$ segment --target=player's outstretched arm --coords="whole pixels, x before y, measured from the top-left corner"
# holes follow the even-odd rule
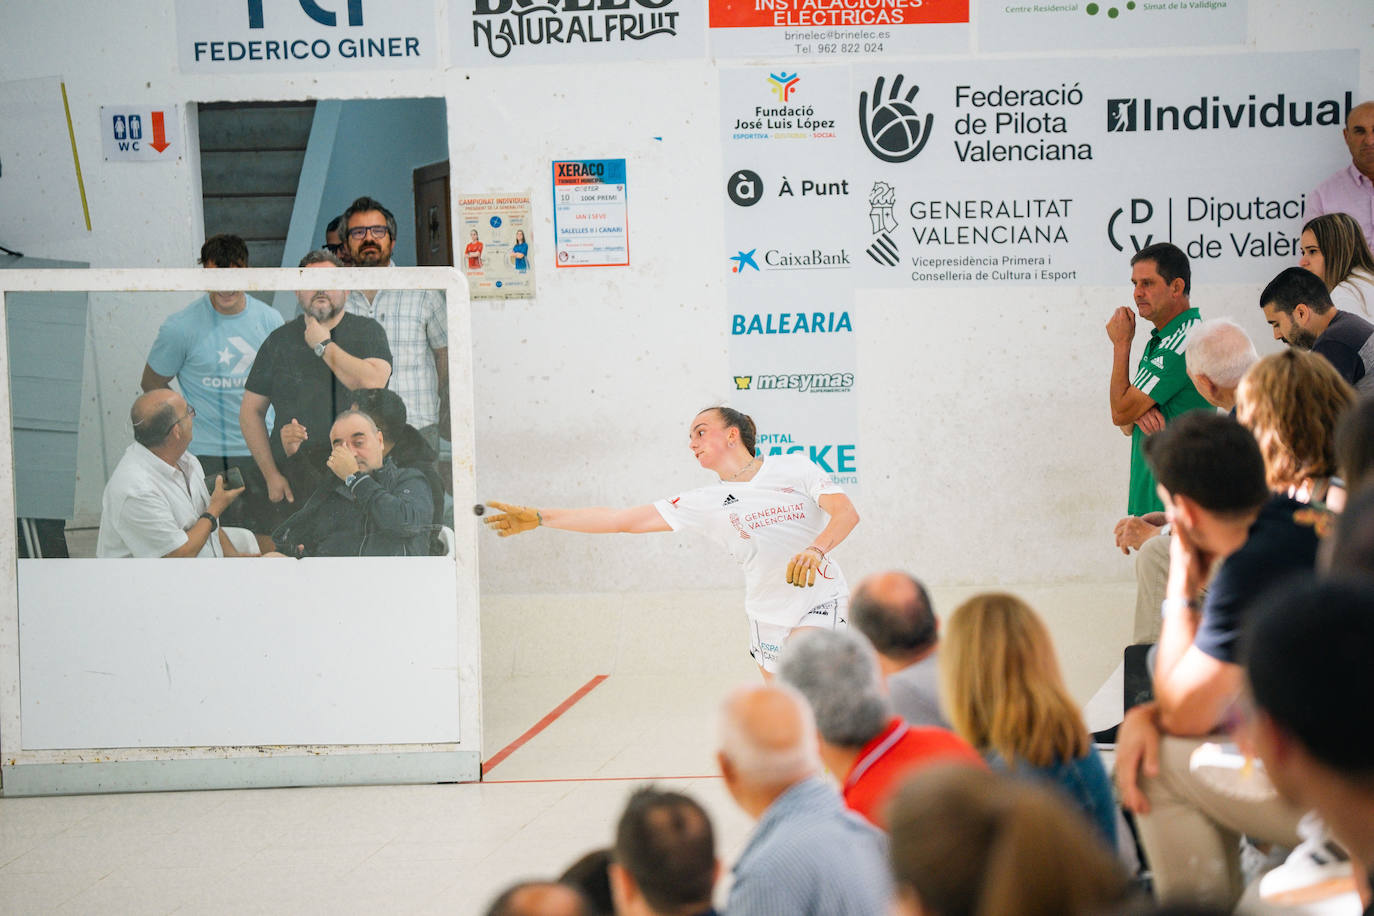
[[[541,526],[585,533],[645,533],[672,530],[652,504],[626,508],[589,507],[568,509],[527,507],[491,501],[487,504],[501,510],[501,514],[483,517],[483,522],[500,536],[505,537],[525,532]]]

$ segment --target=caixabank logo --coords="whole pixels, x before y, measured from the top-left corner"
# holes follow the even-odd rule
[[[1337,126],[1345,123],[1353,106],[1353,94],[1347,90],[1342,98],[1306,99],[1294,98],[1283,92],[1262,98],[1252,93],[1243,99],[1215,95],[1198,97],[1196,102],[1161,101],[1151,97],[1120,97],[1106,99],[1106,128],[1109,133],[1129,133],[1250,129],[1298,128],[1312,126]]]
[[[678,34],[680,9],[687,3],[695,3],[701,0],[466,0],[470,4],[472,28],[471,45],[498,59],[505,58],[516,48],[547,45],[610,45],[674,37]]]

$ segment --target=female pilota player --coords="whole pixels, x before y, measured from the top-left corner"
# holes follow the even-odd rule
[[[690,423],[689,444],[701,467],[718,474],[718,482],[645,505],[622,509],[595,507],[566,509],[529,507],[489,502],[503,513],[484,517],[483,521],[503,538],[542,526],[586,533],[637,533],[690,530],[722,545],[746,571],[746,610],[750,622],[751,654],[766,680],[771,680],[778,656],[790,633],[801,628],[847,628],[848,588],[839,566],[828,555],[853,529],[860,519],[848,496],[813,463],[799,455],[754,456],[756,426],[747,415],[723,406],[703,409]]]

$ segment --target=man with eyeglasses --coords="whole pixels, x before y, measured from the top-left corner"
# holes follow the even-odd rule
[[[225,525],[259,528],[267,491],[240,430],[239,416],[243,387],[259,347],[269,334],[284,323],[279,311],[242,291],[209,291],[167,318],[159,329],[142,373],[141,386],[144,392],[170,388],[174,378],[184,399],[195,409],[199,418],[190,450],[208,474],[224,474],[237,467],[248,484],[248,492],[228,508]],[[238,236],[221,234],[207,239],[201,250],[199,262],[204,268],[239,268],[248,267],[248,246]]]
[[[229,557],[253,555],[251,533],[242,530],[241,553],[219,522],[224,512],[243,492],[243,488],[227,489],[224,476],[216,476],[213,494],[208,490],[202,465],[189,451],[197,411],[172,389],[158,388],[135,399],[130,415],[135,440],[127,449],[105,487],[96,553],[97,557]]]
[[[274,529],[303,503],[321,481],[330,447],[328,434],[333,418],[352,404],[354,389],[385,387],[391,372],[391,353],[382,327],[372,319],[344,312],[345,291],[337,289],[309,289],[296,292],[303,314],[274,331],[263,344],[247,378],[240,414],[242,433],[267,484],[271,523],[262,530]],[[303,257],[300,267],[329,270],[342,266],[333,254],[316,249]],[[266,418],[270,408],[276,416],[269,436]],[[337,282],[322,274],[318,285],[325,286]]]
[[[447,431],[448,411],[447,321],[445,300],[441,292],[433,290],[357,290],[350,292],[345,307],[348,312],[377,320],[385,330],[393,358],[389,388],[402,396],[410,423],[433,449],[438,450],[441,428]],[[342,215],[345,247],[354,267],[390,267],[397,230],[395,216],[377,200],[364,196],[356,199]]]

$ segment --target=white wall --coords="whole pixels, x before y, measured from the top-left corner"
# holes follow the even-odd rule
[[[103,163],[95,116],[101,103],[183,103],[204,100],[446,96],[454,193],[531,189],[537,232],[539,299],[473,306],[479,492],[485,497],[543,504],[638,504],[709,480],[685,453],[685,424],[699,407],[729,397],[723,233],[724,179],[719,149],[717,68],[709,61],[329,75],[217,77],[180,74],[175,63],[172,2],[124,5],[117,16],[104,3],[55,0],[10,9],[0,41],[0,82],[60,74],[67,81],[94,229],[73,235],[65,218],[8,245],[38,255],[85,260],[99,267],[191,264],[202,236],[195,155],[170,166]],[[949,290],[921,309],[904,308],[901,292],[859,293],[855,325],[865,382],[859,400],[865,467],[861,526],[840,554],[851,576],[895,563],[938,583],[1098,581],[1129,578],[1130,563],[1110,546],[1111,528],[1124,506],[1128,447],[1107,418],[1105,388],[1110,353],[1102,327],[1113,306],[1130,303],[1123,256],[1122,283],[1108,288]],[[678,536],[592,538],[542,530],[519,539],[483,541],[482,584],[486,591],[607,591],[737,586],[737,575],[723,557]],[[626,269],[553,270],[549,160],[584,155],[628,158],[632,266]],[[1364,3],[1251,1],[1250,44],[1257,51],[1361,47],[1360,97],[1374,97],[1374,35]],[[1233,314],[1261,342],[1266,332],[1253,301],[1261,284],[1210,286],[1200,275],[1193,296],[1206,315]],[[120,334],[109,359],[140,366],[146,341]],[[1346,159],[1338,132],[1311,155],[1334,169]],[[912,350],[937,329],[942,345]]]

